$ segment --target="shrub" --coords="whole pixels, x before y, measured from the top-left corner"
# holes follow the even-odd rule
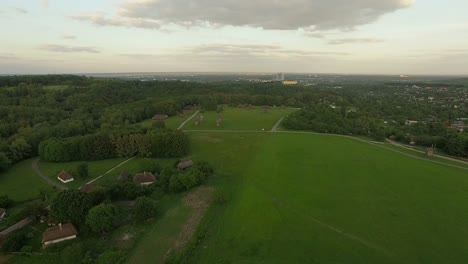
[[[142,221],[150,218],[155,216],[157,212],[157,210],[155,202],[151,199],[147,197],[140,197],[136,199],[135,208],[135,219],[138,221]]]

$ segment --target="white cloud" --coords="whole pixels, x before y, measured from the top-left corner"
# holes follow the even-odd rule
[[[49,1],[47,0],[41,0],[41,2],[40,0],[41,4],[44,8],[48,8],[49,4]]]
[[[343,38],[341,39],[334,39],[329,41],[328,43],[332,45],[339,45],[351,43],[368,43],[366,44],[375,43],[380,43],[385,41],[383,39],[373,38]]]
[[[62,35],[62,38],[68,40],[73,40],[78,38],[74,35],[69,35],[65,34],[67,35]]]
[[[119,11],[111,17],[101,13],[89,15],[75,16],[74,19],[85,20],[100,25],[122,26],[148,28],[158,28],[162,25],[169,25],[174,24],[184,26],[213,25],[223,25],[257,27],[266,29],[287,30],[295,30],[299,28],[308,28],[316,30],[330,30],[335,29],[348,30],[360,25],[371,23],[383,15],[392,12],[411,6],[414,1],[410,0],[292,0],[288,1],[272,0],[146,0],[127,0],[122,3]]]

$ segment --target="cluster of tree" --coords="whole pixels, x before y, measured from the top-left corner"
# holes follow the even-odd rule
[[[203,183],[207,178],[213,174],[213,169],[208,163],[204,162],[196,162],[191,168],[183,171],[177,170],[172,167],[168,167],[162,170],[160,174],[158,183],[165,191],[170,192],[178,192],[190,190],[190,189]]]
[[[82,160],[99,160],[117,157],[130,157],[135,156],[165,158],[181,157],[187,154],[189,150],[189,139],[183,132],[170,130],[159,130],[144,134],[126,134],[116,135],[100,133],[63,139],[53,138],[47,140],[40,143],[39,148],[39,154],[42,159],[47,161],[64,162]]]

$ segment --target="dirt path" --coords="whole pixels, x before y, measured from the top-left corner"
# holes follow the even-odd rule
[[[275,124],[271,130],[271,132],[277,132],[278,130],[278,128],[284,119],[286,117],[281,117]]]
[[[108,174],[113,171],[119,167],[132,160],[136,158],[136,156],[135,156],[131,158],[130,158],[115,166],[103,174],[86,183],[86,184],[90,184],[98,180],[104,176]]]
[[[38,159],[35,159],[32,163],[32,169],[36,174],[47,182],[51,185],[55,187],[60,190],[67,190],[68,188],[68,187],[53,180],[42,173],[39,168],[38,163],[40,161],[39,157]]]
[[[180,130],[191,120],[201,111],[199,110],[197,111],[190,117],[181,124],[177,129]]]
[[[214,190],[212,187],[205,186],[201,186],[192,191],[184,198],[184,202],[187,206],[191,207],[193,211],[190,217],[183,226],[180,232],[175,240],[173,245],[171,249],[166,253],[162,262],[163,264],[169,255],[170,256],[173,253],[180,253],[187,245],[191,240],[196,231],[199,224],[203,218],[210,205],[211,198]]]

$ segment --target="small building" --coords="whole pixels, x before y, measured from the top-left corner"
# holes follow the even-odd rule
[[[133,181],[137,184],[142,185],[150,185],[156,182],[156,177],[153,173],[149,172],[146,172],[137,174],[133,177]]]
[[[63,170],[58,174],[57,178],[59,178],[57,179],[64,183],[68,183],[74,181],[74,177],[70,174],[64,170]]]
[[[434,156],[434,148],[432,147],[428,148],[426,148],[426,150],[425,154],[430,157]]]
[[[419,123],[419,121],[413,120],[406,120],[405,125],[409,126],[414,125]]]
[[[0,220],[2,220],[6,215],[6,209],[2,208],[0,208]]]
[[[177,168],[180,170],[185,170],[193,166],[193,161],[191,160],[184,160],[186,161],[182,161],[177,164]]]
[[[216,125],[217,127],[221,127],[222,123],[223,123],[223,119],[219,117],[216,121]]]
[[[162,121],[166,120],[169,116],[165,114],[157,114],[153,116],[152,120],[157,121]]]
[[[118,176],[118,180],[123,181],[129,181],[130,178],[130,174],[126,171],[122,171],[122,173]]]
[[[282,81],[282,84],[285,85],[297,85],[298,83],[298,81],[292,80],[286,80]]]
[[[465,128],[468,128],[468,126],[466,126],[464,121],[455,121],[453,122],[452,122],[450,127],[455,130],[461,133],[463,133]]]
[[[43,234],[42,244],[44,248],[50,245],[68,240],[74,239],[78,236],[78,232],[74,225],[70,223],[64,224],[60,224],[57,226],[48,228]]]
[[[87,184],[85,185],[79,188],[81,189],[78,189],[82,192],[86,193],[90,193],[94,191],[96,188],[96,186],[92,184]]]

